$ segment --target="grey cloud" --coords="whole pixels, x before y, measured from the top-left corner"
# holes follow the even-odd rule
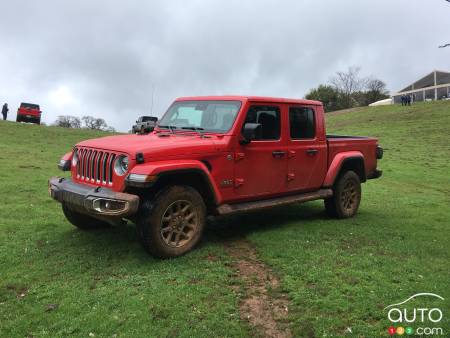
[[[360,65],[365,75],[375,75],[386,81],[391,90],[397,90],[410,81],[436,68],[449,69],[450,49],[437,49],[438,44],[450,41],[450,5],[443,0],[315,1],[150,1],[58,1],[43,0],[4,2],[0,4],[2,19],[0,23],[0,100],[11,102],[11,108],[24,100],[42,103],[46,122],[52,122],[58,114],[88,114],[103,117],[120,130],[127,130],[137,116],[150,111],[152,86],[155,86],[155,112],[162,113],[173,98],[186,95],[222,94],[245,94],[300,97],[310,88],[328,80],[333,73],[353,65]],[[74,100],[58,105],[48,95],[59,88],[67,88]]]

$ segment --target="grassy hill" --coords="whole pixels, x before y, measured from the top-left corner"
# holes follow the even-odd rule
[[[197,250],[179,259],[162,261],[151,258],[140,247],[132,225],[103,231],[81,232],[74,228],[64,219],[59,205],[48,197],[47,177],[60,174],[55,164],[77,141],[102,135],[94,132],[0,122],[0,293],[0,337],[53,337],[58,336],[95,337],[154,337],[177,336],[191,337],[226,336],[231,337],[255,335],[247,322],[240,319],[239,300],[243,292],[232,266],[232,259],[224,248],[224,241],[245,237],[255,246],[259,258],[276,273],[289,300],[289,325],[294,335],[300,337],[356,335],[368,337],[386,334],[390,325],[383,308],[419,292],[433,292],[449,300],[450,220],[449,194],[450,152],[449,132],[450,118],[450,102],[416,104],[410,107],[392,106],[365,108],[343,114],[327,114],[328,133],[378,136],[386,152],[379,166],[384,172],[382,179],[367,182],[363,187],[363,198],[358,216],[348,221],[326,218],[321,201],[290,206],[257,213],[220,219],[207,229],[205,239]],[[444,311],[444,318],[439,326],[449,330],[449,304],[434,303]]]

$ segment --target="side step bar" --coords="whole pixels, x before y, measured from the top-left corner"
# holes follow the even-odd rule
[[[317,191],[288,196],[280,197],[269,199],[256,201],[231,204],[224,204],[218,207],[217,211],[219,215],[226,215],[235,213],[244,212],[261,209],[278,206],[294,203],[299,203],[331,197],[333,194],[332,189],[321,189]]]

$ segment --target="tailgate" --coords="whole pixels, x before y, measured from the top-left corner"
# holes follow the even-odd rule
[[[30,117],[39,117],[41,113],[39,110],[33,109],[19,108],[18,111],[18,115],[20,115]]]

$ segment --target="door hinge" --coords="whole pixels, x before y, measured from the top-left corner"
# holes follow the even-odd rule
[[[245,153],[239,152],[237,153],[235,153],[235,161],[237,161],[241,160],[245,158]]]
[[[235,185],[234,183],[235,188],[237,188],[243,185],[245,180],[242,178],[236,178],[235,181]]]

